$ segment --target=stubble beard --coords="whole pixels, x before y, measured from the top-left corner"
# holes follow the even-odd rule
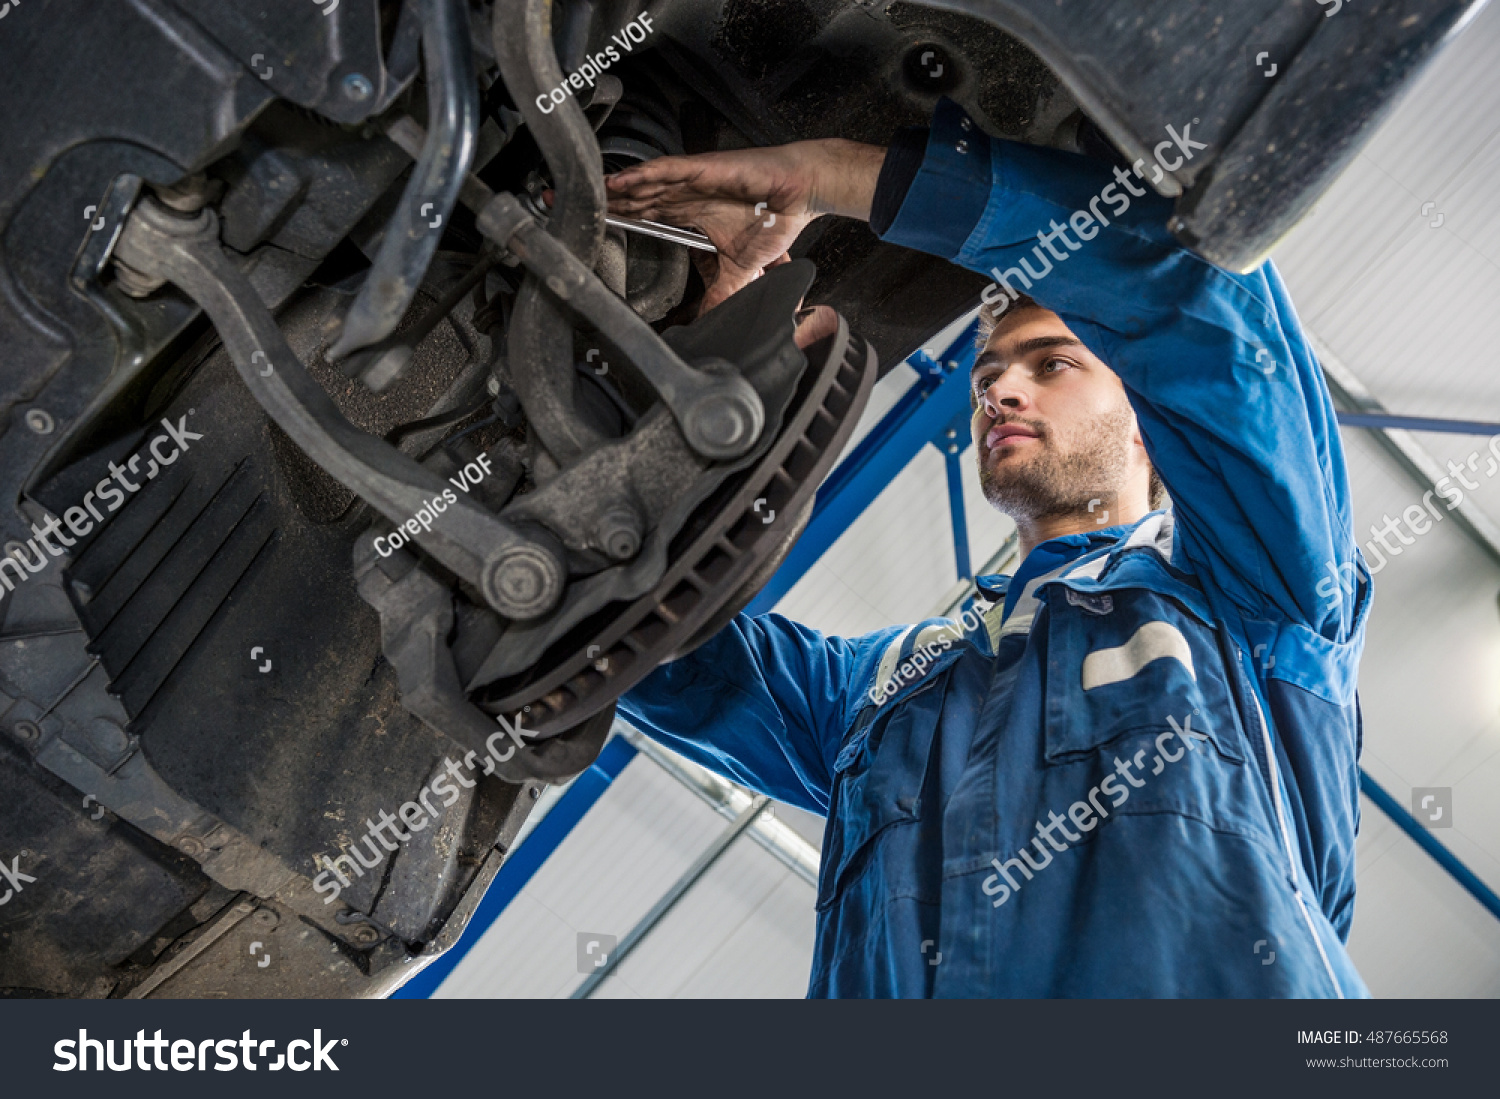
[[[1009,456],[996,466],[989,463],[989,452],[982,449],[979,470],[980,485],[988,501],[998,510],[1020,523],[1086,514],[1091,501],[1116,496],[1128,465],[1133,425],[1130,410],[1116,410],[1097,417],[1080,433],[1085,442],[1081,447],[1063,455],[1055,449],[1051,434],[1045,431],[1031,456]]]

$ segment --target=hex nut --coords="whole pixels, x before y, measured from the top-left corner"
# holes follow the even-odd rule
[[[40,725],[28,720],[24,720],[16,723],[13,730],[21,739],[29,741],[39,739],[41,735]]]
[[[39,435],[49,435],[55,430],[55,422],[50,413],[40,408],[32,408],[25,413],[25,423],[32,432]]]

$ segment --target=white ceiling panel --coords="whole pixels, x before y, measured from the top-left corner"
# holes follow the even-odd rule
[[[669,998],[685,996],[744,997],[805,995],[811,957],[813,890],[757,845],[742,839],[735,841],[701,879],[620,964],[615,973],[620,981],[642,996]],[[799,904],[805,908],[803,918],[787,920],[788,910]]]
[[[1434,785],[1477,737],[1493,738],[1500,702],[1500,569],[1453,523],[1445,520],[1418,537],[1374,577],[1375,591],[1360,678],[1365,734],[1365,769],[1400,798],[1398,787]],[[1351,465],[1357,529],[1366,530],[1384,511],[1395,512],[1385,501],[1419,498],[1406,475],[1375,445],[1355,431],[1344,432]],[[1495,855],[1500,858],[1500,834],[1497,830]]]
[[[834,635],[855,636],[891,625],[913,622],[928,616],[957,579],[943,457],[929,445],[903,470],[778,604],[777,612]]]
[[[1500,343],[1500,268],[1449,231],[1422,229],[1417,236],[1407,235],[1395,250],[1371,266],[1369,278],[1344,292],[1311,326],[1392,413],[1500,421],[1500,370],[1496,369],[1494,350]],[[1287,280],[1295,301],[1299,297],[1301,281]]]
[[[1490,4],[1422,77],[1348,169],[1275,254],[1302,317],[1393,412],[1500,421],[1500,375],[1493,350],[1500,336],[1500,203],[1500,111],[1500,5]]]
[[[675,994],[683,998],[712,998],[732,995],[749,998],[799,998],[805,995],[810,974],[815,923],[815,890],[789,873],[764,899],[751,917],[741,922],[721,945]]]
[[[1419,216],[1421,204],[1400,182],[1364,157],[1357,157],[1286,240],[1275,250],[1274,261],[1287,283],[1300,318],[1305,324],[1318,325],[1333,307],[1364,291],[1388,306],[1403,292],[1374,282],[1374,266],[1401,245],[1420,238],[1423,233],[1432,232]]]
[[[439,998],[566,996],[583,978],[578,969],[577,940],[579,934],[609,935],[621,940],[710,843],[724,823],[718,813],[648,760],[637,757],[626,768],[534,875],[528,885],[487,930],[435,993]]]

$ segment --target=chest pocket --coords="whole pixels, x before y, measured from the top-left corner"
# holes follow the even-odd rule
[[[1147,751],[1143,762],[1151,766],[1162,755],[1170,762],[1209,743],[1224,763],[1244,764],[1247,744],[1214,629],[1183,603],[1149,588],[1130,587],[1104,591],[1077,590],[1059,581],[1047,590],[1047,669],[1045,759],[1051,766],[1071,762],[1125,737],[1134,740],[1148,733],[1158,739],[1155,751]]]
[[[957,654],[947,654],[923,679],[882,706],[865,711],[865,723],[844,746],[834,764],[834,796],[822,849],[817,908],[826,909],[866,877],[864,891],[884,894],[916,885],[889,878],[907,864],[909,860],[881,860],[878,850],[882,837],[894,827],[920,819],[922,790],[949,680],[948,668]]]

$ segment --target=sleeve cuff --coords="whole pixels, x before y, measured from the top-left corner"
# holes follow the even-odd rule
[[[928,132],[921,164],[897,197],[901,164],[895,143],[880,174],[871,221],[872,228],[883,240],[953,259],[957,256],[986,209],[992,186],[991,140],[958,104],[945,97],[939,101]],[[883,212],[882,199],[896,206],[895,216],[883,225],[877,222],[877,211]],[[892,165],[892,153],[897,153],[898,162]],[[897,137],[899,144],[908,130]]]
[[[929,133],[927,127],[908,127],[900,130],[889,144],[886,155],[877,183],[871,212],[870,225],[877,236],[882,236],[888,231],[921,167],[925,156]]]

